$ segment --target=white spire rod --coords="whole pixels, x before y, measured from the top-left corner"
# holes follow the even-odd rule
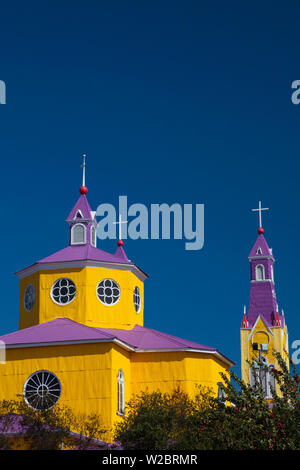
[[[119,214],[119,221],[117,222],[113,222],[113,224],[119,225],[119,239],[122,240],[122,224],[128,223],[127,219],[126,221],[122,221],[122,216],[123,215]]]
[[[82,186],[85,186],[85,172],[86,160],[86,156],[87,155],[83,154],[83,162],[81,166],[83,169],[82,182]]]
[[[252,211],[258,211],[259,213],[259,227],[262,227],[262,211],[267,210],[269,210],[269,208],[262,208],[261,205],[261,201],[259,201],[259,207],[256,209],[252,209]]]

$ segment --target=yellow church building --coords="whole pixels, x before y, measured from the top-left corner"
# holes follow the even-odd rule
[[[87,189],[83,181],[78,200],[68,216],[69,244],[61,250],[17,272],[20,282],[19,319],[19,330],[0,337],[6,348],[6,362],[0,365],[0,399],[12,400],[22,393],[28,406],[38,410],[51,408],[57,403],[68,406],[76,413],[84,414],[97,413],[108,430],[126,413],[126,403],[133,395],[145,390],[169,392],[178,386],[193,397],[198,384],[210,387],[216,396],[220,392],[221,372],[228,373],[234,363],[217,349],[169,335],[144,326],[144,284],[148,276],[144,271],[128,259],[123,247],[123,241],[119,240],[116,252],[112,254],[97,248],[96,217],[87,200]]]

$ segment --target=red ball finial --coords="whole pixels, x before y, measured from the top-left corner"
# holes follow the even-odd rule
[[[261,226],[258,230],[258,234],[263,234],[264,232],[264,230]]]
[[[80,189],[80,191],[79,189],[81,195],[86,195],[88,192],[88,188],[85,186],[81,186]]]
[[[125,244],[124,243],[122,240],[119,240],[117,243],[118,246],[121,247]]]

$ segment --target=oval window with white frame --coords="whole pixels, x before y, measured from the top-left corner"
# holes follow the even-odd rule
[[[120,299],[121,291],[119,285],[114,280],[110,279],[102,279],[104,280],[100,281],[97,287],[97,296],[98,298],[103,304],[108,305],[112,305],[116,304],[119,300]]]
[[[59,380],[54,373],[45,370],[41,370],[34,373],[29,377],[25,383],[23,391],[25,402],[32,408],[39,411],[42,410],[46,410],[52,408],[56,404],[60,397],[61,393],[61,385]]]
[[[24,295],[24,306],[27,311],[30,311],[33,307],[35,300],[35,289],[33,285],[31,284],[30,284],[26,287]]]
[[[51,297],[53,301],[57,304],[62,305],[66,305],[73,301],[76,295],[76,288],[75,283],[70,279],[66,278],[62,278],[55,281],[55,282],[52,287],[51,292]]]
[[[136,286],[134,290],[133,296],[134,306],[137,313],[140,313],[141,307],[141,297],[139,288]]]

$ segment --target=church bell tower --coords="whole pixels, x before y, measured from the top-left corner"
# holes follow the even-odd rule
[[[250,269],[250,297],[248,311],[245,306],[240,332],[241,336],[241,368],[242,378],[246,383],[255,384],[255,376],[258,377],[262,384],[266,398],[271,398],[271,388],[275,386],[274,381],[269,371],[272,367],[278,368],[277,360],[274,355],[274,351],[279,352],[288,366],[288,332],[284,314],[282,310],[280,315],[276,295],[274,273],[274,266],[275,260],[272,250],[268,245],[264,235],[264,230],[262,227],[262,211],[268,208],[261,208],[261,202],[259,202],[259,208],[252,211],[259,211],[259,221],[258,236],[254,245],[249,255]],[[258,362],[264,362],[267,370],[262,373],[259,370]]]

